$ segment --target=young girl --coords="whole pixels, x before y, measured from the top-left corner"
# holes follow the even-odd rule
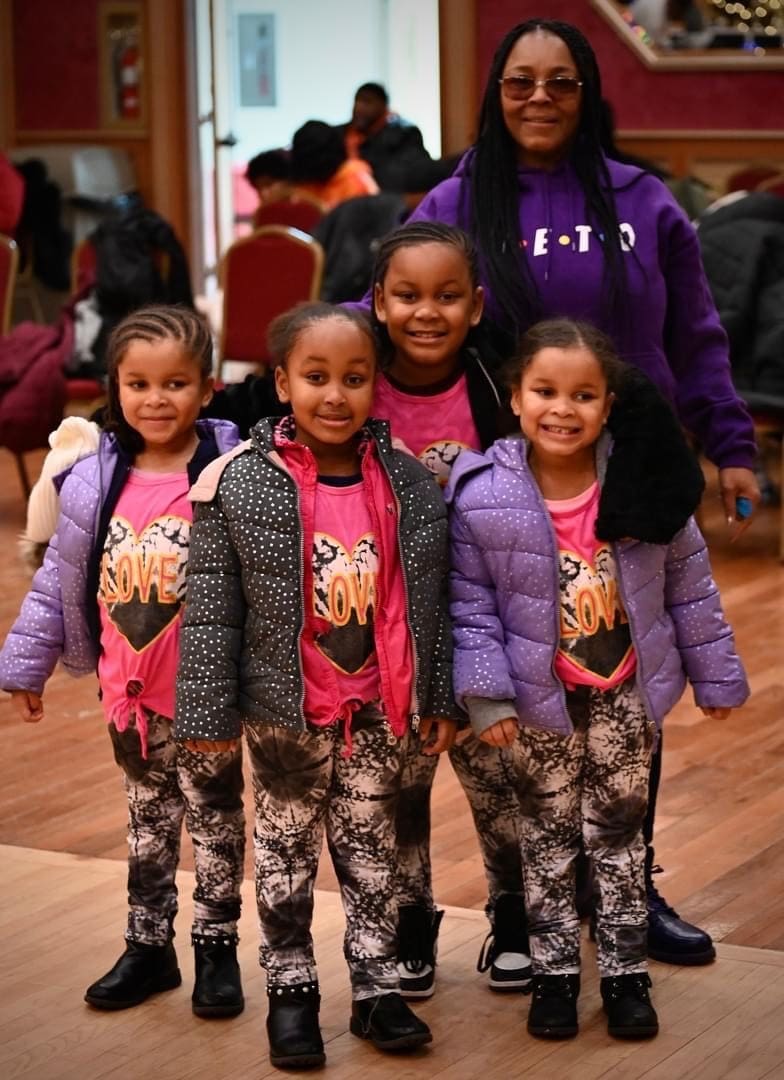
[[[609,340],[593,327],[565,319],[538,323],[524,336],[511,380],[512,404],[524,437],[500,440],[486,455],[463,454],[453,472],[447,497],[452,504],[452,611],[455,639],[455,690],[478,736],[492,745],[509,746],[518,776],[528,918],[534,974],[528,1029],[533,1035],[560,1039],[577,1033],[580,951],[579,921],[575,910],[574,863],[581,839],[594,864],[597,886],[597,955],[609,1033],[621,1037],[655,1036],[659,1025],[648,995],[643,824],[655,730],[680,697],[688,677],[703,714],[720,720],[748,697],[746,679],[712,579],[705,544],[692,518],[669,543],[600,540],[617,511],[603,482],[612,443],[605,428],[615,395],[631,394]],[[657,432],[665,454],[666,431]]]
[[[500,435],[501,397],[486,360],[480,357],[478,331],[484,305],[475,252],[466,234],[457,228],[433,222],[420,222],[397,229],[380,242],[373,278],[374,310],[383,344],[384,364],[376,383],[371,414],[389,421],[393,433],[446,485],[453,462],[464,448],[484,450]],[[490,988],[496,990],[522,990],[530,983],[517,813],[508,751],[478,741],[467,728],[448,754],[470,804],[477,831],[489,889],[487,912],[493,930],[480,957],[479,970],[490,968]],[[443,912],[436,910],[433,898],[430,853],[430,795],[438,760],[413,740],[405,766],[397,819],[398,893],[398,959],[402,993],[410,998],[429,997],[434,991],[436,939]]]
[[[96,670],[115,757],[123,772],[129,810],[129,906],[125,951],[111,970],[87,989],[84,1000],[98,1009],[115,1010],[140,1004],[151,994],[181,985],[181,977],[172,940],[177,901],[175,878],[183,816],[193,843],[196,878],[192,934],[196,975],[191,1007],[198,1017],[232,1016],[242,1012],[243,998],[236,953],[244,849],[241,756],[228,745],[210,759],[176,748],[172,735],[174,688],[191,520],[188,490],[203,466],[239,441],[234,424],[196,419],[212,393],[212,344],[208,329],[196,314],[184,308],[159,306],[140,309],[115,327],[108,348],[108,418],[97,451],[77,462],[62,482],[57,530],[0,655],[0,685],[11,692],[16,709],[26,722],[43,719],[42,690],[58,659],[75,676]]]
[[[259,957],[267,972],[269,1056],[277,1067],[321,1065],[325,1056],[318,1020],[320,1000],[311,932],[314,881],[325,828],[348,922],[344,947],[352,984],[351,1032],[382,1049],[397,1050],[429,1042],[432,1034],[400,998],[395,958],[393,818],[409,728],[429,740],[429,754],[448,748],[454,735],[450,631],[446,614],[447,523],[441,492],[428,471],[406,453],[392,449],[386,424],[368,420],[377,365],[373,333],[362,315],[323,303],[307,303],[278,318],[269,331],[278,393],[293,415],[256,424],[247,443],[206,470],[192,495],[197,500],[177,696],[177,738],[203,752],[245,733],[250,756],[255,802],[256,883],[262,943]]]

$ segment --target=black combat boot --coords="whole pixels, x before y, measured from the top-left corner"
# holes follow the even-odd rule
[[[164,945],[153,945],[127,940],[126,949],[109,972],[90,986],[85,993],[84,1000],[94,1007],[105,1010],[120,1010],[142,1004],[151,994],[176,988],[181,984],[181,976],[173,943],[169,942]]]
[[[193,934],[192,939],[194,950],[195,983],[192,998],[192,1010],[195,1015],[204,1018],[229,1018],[240,1014],[245,1006],[237,955],[237,938],[230,935],[208,936]]]

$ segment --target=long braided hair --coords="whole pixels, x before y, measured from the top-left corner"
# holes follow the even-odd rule
[[[469,231],[475,236],[487,282],[504,315],[505,328],[517,337],[542,316],[540,296],[521,247],[517,146],[506,127],[501,109],[499,81],[513,46],[524,35],[539,31],[559,37],[570,51],[582,83],[582,101],[579,122],[569,156],[584,193],[587,217],[603,247],[605,268],[602,299],[609,314],[620,316],[627,291],[627,277],[622,255],[619,223],[609,174],[600,143],[602,90],[600,74],[593,50],[584,35],[569,23],[535,17],[512,28],[499,44],[491,65],[479,117],[479,132],[470,168],[470,178],[464,180],[463,205],[468,202]]]
[[[213,371],[213,345],[211,333],[205,319],[192,309],[177,305],[149,305],[138,309],[127,316],[114,328],[107,342],[107,402],[104,428],[114,434],[121,447],[128,453],[134,456],[144,450],[144,442],[141,435],[127,423],[120,406],[118,369],[129,347],[136,341],[141,340],[151,344],[167,340],[179,343],[185,352],[197,362],[203,378],[209,377]]]

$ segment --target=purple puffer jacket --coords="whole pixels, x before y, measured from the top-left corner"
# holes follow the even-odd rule
[[[47,549],[42,566],[36,573],[20,612],[0,651],[0,687],[5,690],[28,690],[40,695],[58,660],[71,675],[80,676],[96,671],[97,644],[90,628],[87,599],[88,575],[103,505],[112,486],[115,471],[121,464],[121,455],[113,436],[103,434],[97,451],[78,461],[65,476],[60,493],[60,516],[56,532]],[[226,421],[206,420],[197,422],[197,429],[212,432],[219,454],[231,449],[240,441],[236,425]]]
[[[466,708],[466,698],[510,704],[511,711],[481,710],[477,733],[504,715],[516,713],[524,723],[567,735],[573,730],[566,707],[564,686],[554,673],[553,664],[560,637],[559,560],[555,534],[541,494],[526,462],[527,444],[521,437],[500,440],[483,455],[464,450],[453,468],[445,499],[451,504],[451,611],[455,646],[454,677],[456,700]],[[637,684],[649,716],[658,726],[680,698],[689,679],[698,707],[741,706],[750,691],[713,581],[706,546],[693,518],[667,546],[626,540],[612,544],[624,604],[637,657]],[[601,446],[600,478],[606,458],[606,446]]]

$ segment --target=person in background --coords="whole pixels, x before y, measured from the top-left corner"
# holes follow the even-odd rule
[[[648,994],[644,822],[652,753],[657,729],[691,682],[696,704],[707,718],[723,720],[748,697],[748,684],[712,578],[706,545],[692,517],[669,542],[643,543],[632,535],[610,544],[605,523],[618,509],[605,482],[614,447],[606,426],[616,395],[635,397],[638,374],[620,363],[608,338],[589,324],[564,319],[544,321],[529,329],[508,368],[512,407],[524,436],[499,440],[485,455],[463,452],[453,469],[446,496],[451,505],[451,610],[455,643],[454,678],[457,700],[468,711],[475,734],[493,746],[509,747],[516,772],[533,976],[528,1032],[541,1038],[567,1038],[578,1034],[577,1002],[580,986],[580,922],[575,900],[575,864],[582,844],[592,861],[597,886],[596,939],[601,993],[610,1035],[621,1038],[648,1038],[658,1033],[658,1019]],[[670,433],[681,439],[674,422],[665,432],[649,415],[642,419],[667,455]]]
[[[351,121],[337,128],[342,137],[349,158],[363,160],[369,165],[381,190],[405,193],[426,192],[449,175],[459,160],[459,154],[440,159],[433,159],[426,149],[420,129],[390,110],[388,93],[382,84],[367,81],[356,90]]]
[[[290,156],[284,149],[272,149],[258,154],[248,162],[245,173],[245,178],[258,194],[259,202],[261,206],[290,198],[293,190],[290,175],[291,169]]]
[[[331,209],[344,201],[353,197],[378,194],[379,189],[368,163],[356,158],[348,158],[341,138],[336,129],[323,121],[309,120],[293,134],[290,159],[290,174],[293,191],[305,193],[319,200],[326,209]]]
[[[721,499],[734,536],[749,525],[737,517],[737,499],[747,499],[752,511],[761,498],[754,472],[756,448],[752,421],[732,385],[727,344],[704,273],[694,228],[661,180],[635,167],[608,160],[601,148],[601,80],[594,52],[582,33],[569,23],[535,18],[512,28],[503,38],[493,58],[480,114],[478,141],[467,153],[455,175],[433,189],[416,208],[410,220],[434,220],[464,226],[478,247],[487,315],[509,347],[534,322],[559,313],[593,323],[609,335],[622,358],[645,373],[673,403],[680,420],[718,469]],[[649,956],[667,962],[692,965],[710,962],[716,955],[709,934],[679,918],[654,886],[653,826],[661,763],[661,741],[653,761],[645,834],[649,924]]]

